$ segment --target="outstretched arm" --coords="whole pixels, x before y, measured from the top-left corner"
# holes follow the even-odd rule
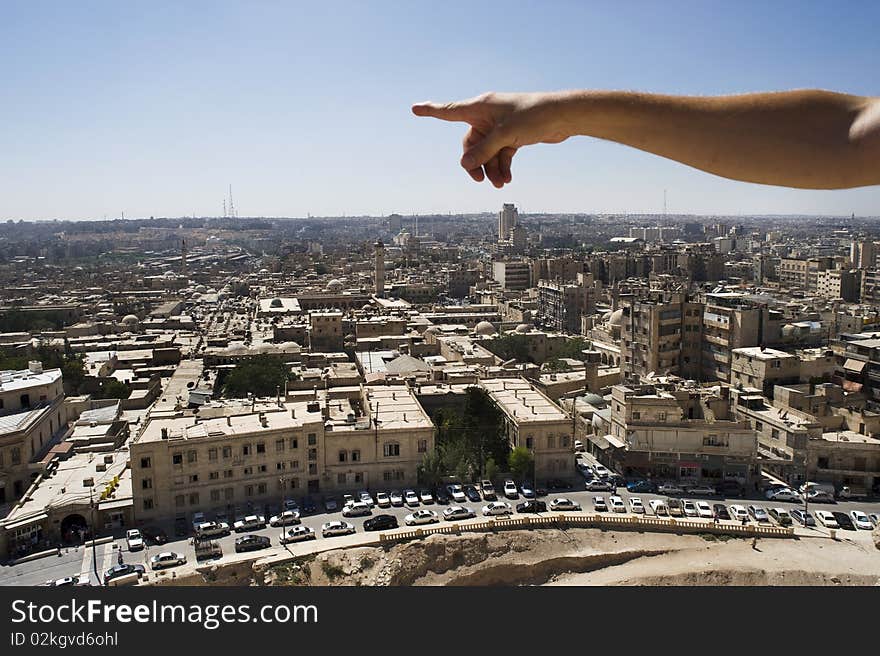
[[[676,96],[614,91],[573,91],[549,93],[486,94],[466,101],[445,104],[423,103],[412,106],[416,115],[469,123],[461,164],[477,182],[487,177],[498,188],[511,181],[510,163],[518,147],[536,143],[557,143],[577,134],[613,141],[666,157],[702,170],[736,180],[809,189],[837,189],[880,184],[880,99],[814,90],[709,97]]]

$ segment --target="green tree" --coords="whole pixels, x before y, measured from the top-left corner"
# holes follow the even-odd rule
[[[514,359],[520,362],[532,362],[529,349],[529,340],[526,336],[517,334],[509,334],[490,340],[481,343],[494,354],[503,360],[507,360]]]
[[[437,451],[424,454],[419,470],[419,477],[422,483],[430,486],[434,486],[441,480],[444,473],[444,468],[442,459]]]
[[[545,363],[543,367],[544,371],[555,373],[560,372],[568,372],[572,370],[572,368],[568,363],[563,360],[556,358]]]
[[[533,465],[533,458],[531,452],[524,447],[519,447],[513,448],[508,457],[508,465],[510,470],[517,479],[524,479],[531,473]]]
[[[267,355],[259,355],[238,365],[235,369],[228,374],[223,382],[223,395],[231,397],[239,397],[246,396],[249,392],[257,396],[274,396],[279,386],[283,388],[289,374],[289,370],[286,364]]]
[[[498,471],[498,467],[494,458],[490,456],[486,461],[484,467],[484,477],[490,481],[494,480],[497,475]]]
[[[99,391],[92,396],[97,399],[127,399],[131,393],[131,388],[126,384],[114,379],[111,379],[101,384]]]

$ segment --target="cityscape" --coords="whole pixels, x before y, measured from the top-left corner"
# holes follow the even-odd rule
[[[354,585],[877,584],[880,574],[880,243],[876,216],[524,213],[512,202],[483,213],[287,218],[244,217],[228,190],[222,216],[0,222],[0,584],[21,586]]]

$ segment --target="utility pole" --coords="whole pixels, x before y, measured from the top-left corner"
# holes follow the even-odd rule
[[[92,527],[91,525],[92,539],[92,550],[93,570],[99,586],[103,585],[103,582],[98,573],[95,536],[96,527],[95,520],[95,504],[93,498],[93,489],[90,487],[90,503],[91,519]]]

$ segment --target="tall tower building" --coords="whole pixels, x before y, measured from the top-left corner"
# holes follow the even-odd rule
[[[181,239],[181,275],[185,277],[187,276],[187,250],[186,246],[185,239]]]
[[[518,217],[518,211],[514,204],[510,203],[505,203],[499,215],[498,228],[498,241],[503,241],[511,238],[510,231],[517,225]]]
[[[385,273],[384,256],[384,245],[381,240],[376,242],[375,247],[375,292],[376,296],[380,297],[384,296]]]

